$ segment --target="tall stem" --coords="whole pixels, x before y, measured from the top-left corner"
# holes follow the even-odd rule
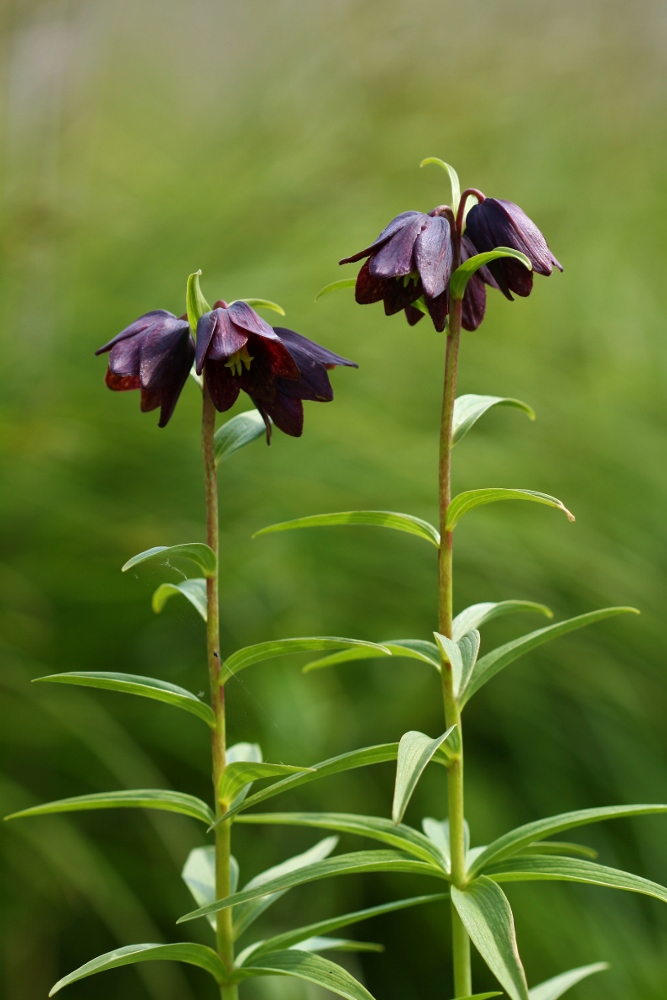
[[[208,390],[205,386],[203,392],[202,441],[207,523],[207,543],[216,555],[216,572],[214,577],[207,579],[207,655],[212,706],[215,716],[215,727],[212,733],[212,773],[217,816],[221,814],[222,808],[218,792],[221,778],[226,766],[226,733],[224,687],[220,686],[219,619],[219,533],[217,481],[214,444],[215,422],[215,409]],[[215,843],[216,873],[216,899],[224,898],[231,893],[230,867],[231,823],[225,822],[216,826]],[[227,908],[217,913],[217,945],[219,954],[230,973],[234,962],[234,950],[231,909]],[[220,987],[223,1000],[236,1000],[238,993],[236,985]]]
[[[453,299],[450,304],[449,331],[447,341],[440,439],[439,498],[441,545],[439,556],[439,585],[438,620],[440,633],[452,638],[453,597],[452,532],[446,530],[446,516],[451,497],[451,474],[452,432],[462,314],[462,303]],[[466,879],[464,801],[463,744],[460,713],[455,694],[451,664],[443,657],[442,668],[442,681],[446,728],[456,724],[459,733],[460,747],[457,757],[448,768],[448,806],[452,884],[463,889]],[[457,997],[469,996],[472,992],[470,957],[470,939],[452,902],[451,910],[452,928],[452,943],[455,993]],[[454,265],[458,266],[460,254],[456,251]]]

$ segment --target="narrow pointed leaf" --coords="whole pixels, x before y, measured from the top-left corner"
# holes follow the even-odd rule
[[[434,894],[412,897],[376,906],[318,922],[278,935],[252,946],[252,954],[254,958],[267,951],[273,951],[286,948],[290,948],[301,941],[314,936],[325,935],[341,928],[350,926],[368,919],[388,913],[432,902],[443,901],[449,898],[449,893]]]
[[[623,871],[607,867],[588,860],[545,855],[545,856],[534,855],[526,857],[513,857],[485,867],[485,873],[496,882],[519,881],[549,880],[578,882],[640,893],[667,902],[667,888],[642,877]]]
[[[251,763],[239,761],[228,764],[223,774],[218,791],[221,802],[231,803],[242,789],[254,781],[265,779],[271,777],[280,777],[291,774],[300,773],[314,769],[288,765],[265,763]]]
[[[199,906],[207,905],[216,899],[216,876],[215,845],[207,845],[202,847],[194,848],[190,853],[181,873],[181,877],[190,890],[195,902]],[[238,887],[239,867],[235,858],[230,855],[230,891],[235,892]],[[211,914],[208,919],[214,931],[217,927],[216,916]]]
[[[424,833],[434,844],[437,848],[443,860],[444,869],[451,874],[451,855],[449,833],[449,825],[448,820],[439,821],[431,817],[426,817],[422,819],[422,829]]]
[[[447,531],[452,531],[463,515],[476,507],[504,500],[519,500],[533,502],[556,508],[565,513],[569,521],[575,521],[574,517],[561,501],[554,497],[544,493],[521,489],[489,488],[464,492],[453,498],[447,510],[446,525]]]
[[[472,629],[458,640],[454,640],[438,633],[433,633],[445,659],[451,665],[455,695],[458,699],[465,690],[473,670],[479,650],[480,642],[480,634],[476,629]]]
[[[576,968],[552,978],[529,990],[530,1000],[558,1000],[568,990],[577,983],[591,975],[609,969],[608,963],[600,962]]]
[[[482,415],[494,406],[510,406],[524,411],[531,420],[535,420],[535,412],[529,405],[518,399],[510,397],[504,397],[470,394],[465,394],[455,400],[453,417],[452,438],[452,444],[458,443],[472,427]]]
[[[510,905],[501,889],[490,879],[482,876],[462,891],[452,887],[451,894],[456,909],[471,939],[487,965],[512,1000],[529,1000],[528,988],[516,941],[514,922]]]
[[[621,614],[629,613],[638,614],[636,609],[629,607],[611,607],[582,615],[548,626],[513,640],[487,653],[477,661],[461,703],[463,705],[486,683],[502,669],[526,653],[555,638],[611,617]]]
[[[340,279],[332,282],[323,287],[317,294],[315,298],[315,303],[322,297],[330,292],[355,287],[356,283],[356,277],[354,278],[350,278]]]
[[[192,330],[196,331],[198,322],[202,315],[210,311],[210,307],[202,294],[199,280],[202,273],[201,269],[188,277],[186,292],[186,309],[189,322]]]
[[[479,629],[482,625],[495,618],[509,614],[524,612],[533,612],[542,614],[551,619],[554,615],[549,608],[544,605],[527,601],[509,600],[500,602],[485,602],[473,605],[465,609],[454,618],[452,629],[452,637],[456,642],[472,629]]]
[[[185,689],[171,683],[153,678],[136,675],[110,672],[82,672],[77,671],[35,678],[35,682],[48,682],[75,685],[132,694],[151,699],[180,708],[202,719],[211,727],[215,727],[215,717],[212,709],[193,694]]]
[[[478,269],[497,259],[504,258],[512,258],[518,261],[531,271],[532,265],[528,257],[519,251],[509,248],[499,247],[494,250],[474,255],[461,264],[453,273],[450,280],[450,296],[457,301],[463,299],[468,282]]]
[[[400,872],[431,875],[438,875],[433,866],[424,862],[418,861],[401,851],[391,850],[370,850],[340,855],[300,869],[294,872],[231,895],[208,906],[184,915],[176,922],[180,923],[206,916],[211,913],[255,899],[262,895],[289,889],[302,884],[342,874],[351,874],[375,871]]]
[[[349,647],[365,647],[374,651],[375,655],[391,655],[390,651],[381,645],[367,641],[337,637],[300,637],[266,642],[244,648],[236,652],[226,659],[222,665],[221,678],[222,683],[250,665],[269,659],[289,654],[317,650],[337,649]]]
[[[206,583],[205,579],[190,579],[175,583],[164,583],[153,593],[152,606],[155,613],[161,613],[166,603],[172,596],[180,594],[189,601],[205,621],[207,620]]]
[[[277,795],[311,781],[364,766],[395,760],[398,752],[398,742],[363,748],[330,758],[314,765],[311,771],[283,779],[249,796],[242,805],[232,807],[217,823],[232,817],[242,811],[267,800]]]
[[[437,529],[424,520],[407,514],[385,511],[351,511],[308,516],[268,526],[255,533],[252,538],[271,533],[302,528],[338,526],[343,525],[360,525],[384,527],[402,531],[422,538],[439,548],[440,536]]]
[[[641,805],[600,807],[569,812],[549,817],[526,824],[505,834],[486,847],[471,866],[468,873],[470,877],[479,873],[487,866],[517,853],[525,846],[531,845],[536,841],[568,830],[602,821],[636,816],[667,813],[667,804],[639,804]]]
[[[440,658],[437,647],[434,643],[423,640],[391,640],[380,643],[383,648],[389,650],[393,657],[399,657],[415,659],[433,666],[440,671]],[[357,660],[376,658],[380,655],[373,649],[361,647],[356,647],[320,658],[307,664],[302,668],[304,673]]]
[[[457,726],[451,726],[446,732],[434,740],[419,731],[411,731],[403,735],[399,743],[397,766],[392,811],[392,820],[396,825],[401,822],[413,793],[422,774],[438,749],[440,749],[453,733]]]
[[[322,839],[304,852],[290,858],[256,875],[243,887],[245,892],[322,861],[330,855],[337,845],[339,837],[331,836]],[[245,931],[263,912],[288,891],[289,887],[262,895],[235,906],[232,909],[233,930],[234,940],[238,939]],[[201,905],[205,906],[215,901],[215,893],[212,898]],[[208,920],[215,920],[215,915],[208,914]],[[231,890],[236,893],[236,885]]]
[[[214,814],[207,804],[192,795],[169,790],[155,789],[141,789],[137,790],[127,790],[70,797],[36,806],[12,814],[4,818],[11,819],[67,812],[115,808],[145,808],[180,813],[210,824],[214,818]]]
[[[183,558],[195,563],[202,571],[205,578],[212,578],[216,575],[217,562],[215,554],[211,548],[205,543],[186,543],[172,546],[156,546],[144,551],[133,557],[124,564],[121,571],[125,572],[144,562],[158,558],[162,564],[167,564],[170,558]]]
[[[325,937],[311,937],[300,942],[296,945],[292,946],[294,950],[317,953],[330,950],[354,952],[380,952],[384,951],[384,945],[377,943],[357,941],[353,939],[349,939]]]
[[[243,302],[254,309],[261,308],[268,309],[275,312],[284,317],[286,314],[283,308],[275,302],[261,298],[247,298],[234,301],[238,301]]]
[[[71,983],[98,973],[123,966],[148,961],[177,961],[198,966],[209,972],[220,986],[227,978],[225,966],[215,951],[201,944],[183,943],[170,945],[150,944],[138,944],[117,949],[93,959],[58,981],[48,995],[52,996]]]
[[[303,826],[311,828],[332,830],[338,832],[354,834],[376,840],[405,852],[435,867],[438,874],[443,874],[441,854],[426,836],[406,825],[396,824],[386,818],[351,814],[319,812],[315,813],[295,812],[289,813],[249,814],[238,817],[237,822],[256,824]]]
[[[260,437],[266,433],[266,426],[263,418],[258,410],[251,410],[239,414],[222,424],[215,433],[214,442],[216,465],[228,459],[235,452]]]
[[[448,175],[451,188],[451,207],[455,215],[459,205],[461,192],[460,189],[460,183],[457,172],[451,165],[436,157],[428,157],[421,161],[420,168],[432,164],[441,167]]]
[[[521,849],[521,855],[528,855],[536,854],[540,855],[551,854],[579,857],[594,860],[598,857],[598,851],[587,846],[569,842],[557,841],[539,841],[526,846]]]
[[[227,748],[226,755],[226,760],[227,768],[238,763],[247,764],[261,764],[263,760],[263,755],[260,745],[256,743],[241,742]],[[249,793],[253,782],[249,780],[247,783],[242,785],[235,795],[233,799],[228,802],[228,808],[233,808],[241,804]]]
[[[471,995],[461,998],[461,1000],[490,1000],[490,998],[498,997],[503,995],[502,992],[494,991]]]
[[[348,1000],[373,1000],[372,995],[349,973],[341,967],[316,954],[295,950],[287,950],[263,955],[254,965],[251,960],[243,970],[244,975],[282,975],[302,979],[321,987]]]

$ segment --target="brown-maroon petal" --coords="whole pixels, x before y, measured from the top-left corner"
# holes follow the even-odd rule
[[[386,278],[393,278],[409,274],[415,269],[414,256],[414,245],[417,237],[429,220],[429,216],[419,216],[410,220],[376,253],[371,256],[369,262],[370,273],[375,277]]]
[[[239,378],[233,375],[230,369],[226,367],[225,362],[220,360],[206,361],[204,372],[205,383],[215,406],[219,412],[224,412],[232,406],[238,397],[241,387]]]
[[[468,281],[462,302],[462,325],[465,330],[472,331],[478,329],[485,315],[486,303],[486,290],[485,283],[476,272]]]
[[[197,374],[201,374],[205,362],[209,357],[213,360],[226,360],[243,347],[247,342],[248,338],[247,334],[237,328],[228,315],[228,308],[218,307],[200,317],[197,327],[196,358],[196,368]]]
[[[453,254],[450,225],[447,219],[440,216],[427,217],[428,221],[415,240],[414,249],[414,260],[422,282],[425,294],[433,299],[444,291],[451,275]]]
[[[371,245],[359,252],[349,257],[340,260],[338,264],[342,264],[355,262],[369,255],[380,248],[413,217],[419,216],[425,214],[412,210],[401,213],[390,222]]]
[[[369,261],[366,261],[360,270],[357,277],[355,289],[355,299],[358,304],[372,304],[382,300],[384,297],[388,283],[388,279],[377,278],[371,275],[369,268]]]
[[[420,279],[411,277],[410,279],[398,278],[394,279],[387,282],[384,299],[385,315],[394,315],[419,298],[423,291]]]
[[[248,332],[271,339],[275,339],[275,334],[273,328],[246,303],[239,300],[231,304],[227,309],[228,316],[236,326]]]

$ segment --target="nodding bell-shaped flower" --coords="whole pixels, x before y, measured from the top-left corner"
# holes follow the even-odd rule
[[[437,331],[444,331],[448,309],[448,295],[447,288],[452,268],[453,251],[450,224],[435,208],[430,214],[414,211],[402,213],[392,220],[373,243],[362,251],[340,261],[340,264],[355,262],[368,257],[357,277],[355,295],[357,303],[366,304],[383,301],[386,315],[391,315],[404,309],[411,325],[424,315],[411,304],[422,296]]]
[[[466,222],[466,235],[478,254],[500,247],[508,247],[524,253],[532,263],[533,270],[529,271],[518,261],[507,258],[498,259],[488,264],[488,270],[496,281],[495,287],[499,288],[508,299],[512,299],[512,292],[520,296],[528,296],[533,288],[533,273],[549,276],[555,267],[562,271],[562,266],[552,254],[542,233],[518,205],[508,201],[492,198],[485,198],[469,210]],[[488,277],[483,278],[489,285]]]
[[[168,311],[156,310],[143,315],[95,353],[97,355],[110,351],[108,367],[105,378],[107,386],[114,391],[141,390],[141,412],[147,412],[161,407],[159,426],[164,428],[170,419],[194,361],[195,347],[187,320],[178,318]]]
[[[336,355],[295,332],[282,328],[272,328],[247,304],[241,301],[230,304],[218,301],[212,310],[202,315],[197,324],[196,367],[198,375],[203,372],[206,385],[216,408],[221,412],[228,410],[235,402],[241,390],[247,393],[264,418],[267,426],[267,439],[270,439],[271,419],[279,429],[292,436],[300,436],[303,429],[303,400],[331,401],[333,392],[326,370],[339,365],[357,367],[354,363]]]

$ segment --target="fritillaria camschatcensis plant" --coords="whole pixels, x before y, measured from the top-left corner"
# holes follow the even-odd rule
[[[441,898],[438,894],[404,899],[328,919],[248,944],[236,945],[266,909],[295,884],[311,880],[313,870],[337,873],[346,856],[327,861],[338,839],[329,835],[301,853],[249,879],[236,905],[226,906],[237,891],[240,870],[231,852],[233,815],[242,803],[297,787],[302,783],[379,760],[397,759],[397,743],[335,758],[309,767],[266,763],[256,743],[227,744],[226,681],[253,664],[288,653],[318,650],[340,650],[360,645],[381,655],[391,655],[383,646],[335,637],[312,637],[263,642],[223,656],[220,649],[218,579],[219,572],[217,467],[237,450],[265,433],[269,441],[273,424],[290,436],[300,437],[303,426],[303,400],[330,401],[334,396],[327,371],[337,366],[357,366],[290,329],[269,327],[252,306],[281,309],[265,300],[218,301],[212,310],[201,295],[198,272],[189,277],[186,298],[187,312],[181,319],[162,309],[141,316],[96,353],[109,355],[106,383],[114,391],[139,390],[142,411],[160,410],[159,427],[166,426],[191,373],[199,387],[203,404],[201,430],[206,506],[206,540],[157,546],[132,557],[123,568],[124,572],[149,562],[194,564],[200,575],[160,585],[152,598],[157,613],[174,594],[187,599],[205,622],[210,704],[179,686],[157,678],[116,672],[84,671],[54,674],[39,680],[126,693],[161,702],[192,714],[210,729],[213,806],[190,794],[164,789],[133,789],[82,795],[23,810],[8,819],[90,809],[145,808],[181,813],[201,821],[213,833],[214,843],[192,849],[181,874],[199,907],[215,907],[208,915],[213,947],[191,942],[129,944],[87,962],[54,985],[52,995],[69,984],[102,971],[143,961],[172,960],[198,966],[213,977],[224,1000],[236,1000],[242,981],[258,976],[279,975],[310,981],[351,1000],[370,1000],[370,994],[344,969],[320,954],[332,950],[380,950],[378,945],[330,936],[332,932],[379,914]],[[216,411],[226,412],[242,390],[257,408],[240,414],[215,429]],[[248,799],[252,782],[274,779],[272,784]]]
[[[560,880],[585,883],[642,893],[667,902],[667,889],[649,880],[599,864],[590,848],[552,838],[567,830],[606,819],[667,811],[667,805],[624,805],[578,810],[534,821],[502,835],[487,846],[471,846],[464,811],[464,749],[462,713],[474,694],[509,664],[549,640],[612,616],[635,611],[627,607],[604,608],[532,631],[480,656],[480,629],[494,617],[517,613],[535,613],[552,618],[549,608],[522,599],[479,603],[453,614],[453,537],[459,520],[481,505],[503,500],[530,501],[550,507],[575,520],[562,502],[553,496],[521,488],[481,488],[451,496],[452,451],[481,416],[497,405],[513,406],[533,417],[531,407],[517,399],[469,394],[456,397],[459,346],[463,332],[477,329],[484,318],[487,288],[496,289],[510,299],[531,294],[534,274],[549,276],[559,265],[541,232],[516,204],[492,198],[473,188],[461,192],[455,170],[439,159],[429,158],[448,172],[452,192],[451,205],[441,205],[428,213],[409,211],[396,216],[372,243],[340,263],[362,263],[356,277],[333,282],[322,291],[351,286],[359,304],[383,303],[388,316],[403,310],[411,327],[429,315],[435,329],[446,334],[440,437],[438,528],[412,515],[385,511],[352,511],[308,516],[266,528],[259,534],[318,526],[371,525],[400,530],[421,538],[438,551],[438,620],[433,639],[392,639],[381,642],[393,655],[428,665],[441,686],[445,731],[435,738],[414,730],[405,733],[399,743],[392,819],[360,815],[244,812],[262,797],[252,796],[233,808],[239,821],[310,826],[359,834],[380,842],[384,849],[350,854],[338,870],[389,870],[417,872],[441,879],[451,907],[451,940],[455,997],[470,1000],[501,995],[497,992],[472,994],[471,941],[510,1000],[555,1000],[583,978],[607,967],[602,962],[570,970],[529,989],[519,953],[511,908],[500,883],[525,880]],[[424,818],[421,832],[402,822],[420,775],[430,762],[442,765],[447,777],[446,819]],[[378,655],[369,647],[351,647],[311,662],[305,669],[320,669]],[[242,894],[189,915],[207,914],[244,898]],[[327,876],[334,861],[310,867],[312,878]],[[448,986],[443,984],[437,995],[451,996]]]

